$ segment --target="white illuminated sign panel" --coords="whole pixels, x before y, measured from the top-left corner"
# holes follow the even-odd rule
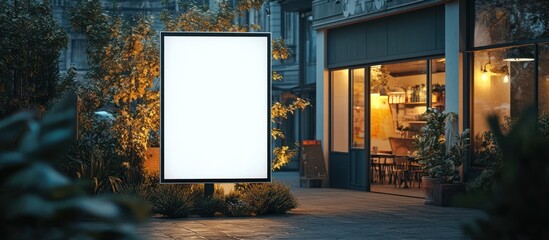
[[[190,33],[161,32],[161,182],[165,183],[261,182],[271,181],[270,169],[270,112],[271,38],[270,33]]]

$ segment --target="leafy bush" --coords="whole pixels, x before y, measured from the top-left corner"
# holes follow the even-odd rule
[[[192,213],[204,217],[210,217],[214,216],[216,212],[220,212],[223,207],[223,197],[224,193],[223,189],[219,187],[215,188],[213,198],[206,198],[204,195],[204,185],[200,184],[196,184],[191,186],[191,192],[190,196],[193,200],[194,205]]]
[[[239,190],[242,195],[242,200],[250,206],[253,213],[257,215],[274,214],[282,214],[292,209],[297,207],[297,202],[295,198],[291,193],[289,187],[279,182],[274,182],[272,183],[264,183],[248,184],[240,187]]]
[[[475,137],[475,146],[474,151],[475,163],[483,167],[479,175],[472,179],[467,184],[467,190],[470,192],[489,192],[493,191],[496,185],[496,181],[500,176],[504,168],[503,157],[503,150],[498,141],[493,131],[487,131]],[[543,114],[538,117],[536,125],[538,133],[542,136],[545,142],[549,143],[549,115]],[[500,129],[503,134],[508,134],[513,129],[517,122],[517,119],[506,117],[498,129]]]
[[[221,210],[223,215],[225,216],[232,217],[237,217],[248,216],[250,215],[252,210],[249,204],[243,200],[242,199],[242,194],[237,191],[231,191],[224,199],[224,203]]]
[[[496,141],[495,136],[492,131],[486,131],[481,135],[477,135],[475,138],[474,156],[477,164],[481,165],[483,168],[479,175],[469,181],[466,186],[468,192],[491,192],[495,185],[495,181],[500,174],[503,166],[502,161],[502,150]]]
[[[194,211],[192,211],[202,217],[211,217],[215,216],[215,213],[220,212],[223,207],[223,203],[224,203],[223,199],[213,196],[215,197],[209,198],[204,198],[206,197],[199,198],[195,200]]]
[[[144,220],[148,215],[143,205],[131,199],[119,197],[111,197],[93,198],[89,197],[79,184],[74,183],[60,174],[48,164],[63,157],[65,149],[73,134],[75,114],[74,99],[66,98],[60,105],[39,121],[31,113],[22,112],[0,122],[0,236],[5,239],[132,239],[137,237],[134,233],[134,223],[140,220]]]
[[[474,239],[549,239],[549,188],[549,144],[546,133],[540,130],[540,125],[536,124],[536,112],[535,108],[529,108],[506,135],[501,130],[497,117],[491,117],[489,121],[492,131],[502,152],[502,159],[503,163],[501,173],[495,181],[495,185],[489,195],[485,194],[484,205],[487,216],[477,220],[476,225],[465,226],[464,232]]]
[[[158,186],[149,189],[150,193],[148,194],[150,203],[152,204],[153,213],[157,213],[169,218],[174,218],[187,217],[191,212],[193,208],[193,201],[191,191],[191,187],[188,185],[164,184],[159,184]]]

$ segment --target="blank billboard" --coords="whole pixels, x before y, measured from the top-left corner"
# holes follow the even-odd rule
[[[270,119],[271,33],[231,33],[161,32],[161,183],[267,182],[271,180],[270,162],[271,150],[270,143]]]

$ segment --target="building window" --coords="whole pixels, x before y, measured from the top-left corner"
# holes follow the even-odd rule
[[[445,110],[445,80],[445,58],[439,58],[437,59],[432,59],[430,67],[431,71],[431,97],[430,108],[437,108],[440,112]]]
[[[533,0],[529,1],[519,0],[476,0],[474,6],[474,39],[473,43],[474,47],[486,46],[496,44],[515,42],[525,40],[549,38],[549,5],[546,0]]]
[[[536,96],[535,89],[535,63],[534,58],[535,46],[530,45],[518,47],[501,48],[477,51],[474,54],[473,87],[473,104],[474,108],[473,119],[473,125],[474,143],[479,144],[481,140],[483,133],[489,130],[487,119],[489,115],[495,115],[499,117],[501,123],[506,122],[508,118],[515,118],[520,116],[520,114],[525,108],[534,104]],[[546,91],[540,95],[540,103],[546,100]],[[547,87],[540,83],[540,92],[544,87],[547,92]]]
[[[87,45],[87,41],[84,39],[73,39],[71,42],[71,64],[75,65],[77,70],[84,70],[88,69],[87,55],[86,53]]]
[[[335,152],[342,152],[347,153],[349,150],[348,133],[349,129],[348,125],[349,119],[349,72],[347,68],[342,70],[332,71],[331,76],[331,150]]]
[[[538,47],[538,84],[539,82],[538,89],[538,93],[539,113],[544,114],[549,114],[549,55],[549,42],[544,44],[539,44]]]
[[[425,112],[427,107],[429,90],[427,87],[427,60],[414,61],[392,64],[377,65],[370,67],[370,145],[382,151],[391,151],[391,147],[389,141],[389,137],[399,137],[410,138],[418,132],[418,130],[426,124],[420,116]]]
[[[366,69],[362,68],[352,70],[352,122],[352,148],[364,148],[365,128],[365,96],[364,98],[365,90],[365,70]]]
[[[284,36],[285,41],[288,46],[296,46],[298,41],[297,37],[298,19],[299,16],[297,12],[284,12]]]
[[[316,31],[312,28],[313,19],[309,12],[309,15],[305,15],[305,27],[304,31],[305,39],[305,46],[303,47],[305,50],[305,76],[307,84],[315,83],[316,79]]]

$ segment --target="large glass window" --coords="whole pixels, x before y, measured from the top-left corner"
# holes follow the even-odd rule
[[[305,80],[306,84],[310,84],[315,83],[316,79],[316,30],[312,27],[313,23],[313,18],[310,12],[305,16],[305,27],[304,31],[305,35]]]
[[[507,117],[518,117],[525,108],[534,104],[535,100],[534,50],[534,46],[521,46],[522,47],[492,49],[483,51],[478,51],[474,53],[473,100],[474,111],[473,115],[474,137],[475,141],[479,142],[481,137],[484,132],[490,130],[486,119],[490,115],[496,115],[500,117],[500,122],[504,122]],[[543,93],[540,97],[547,94]]]
[[[421,116],[426,110],[428,99],[427,76],[427,60],[420,60],[394,64],[379,65],[370,67],[370,135],[371,145],[381,151],[391,151],[389,137],[402,137],[409,138],[419,131],[425,124]]]
[[[542,114],[549,114],[549,43],[544,44],[538,44],[538,84],[539,82],[538,88],[539,112]]]
[[[526,40],[549,38],[549,5],[547,0],[476,0],[474,6],[474,15],[475,19],[474,34],[474,45],[475,47]]]
[[[431,107],[436,108],[440,111],[444,111],[445,109],[445,58],[440,58],[438,59],[432,59],[431,62]]]
[[[364,96],[365,92],[365,85],[364,78],[365,70],[366,69],[362,68],[352,70],[352,122],[352,148],[364,148],[365,118],[365,111],[364,106],[365,100]]]
[[[74,64],[78,70],[83,70],[88,69],[87,55],[86,53],[87,45],[87,41],[84,39],[73,39],[71,43],[71,64]]]
[[[331,139],[332,151],[337,152],[349,152],[349,129],[348,125],[349,119],[349,73],[348,69],[343,69],[345,70],[332,71],[331,78]]]

